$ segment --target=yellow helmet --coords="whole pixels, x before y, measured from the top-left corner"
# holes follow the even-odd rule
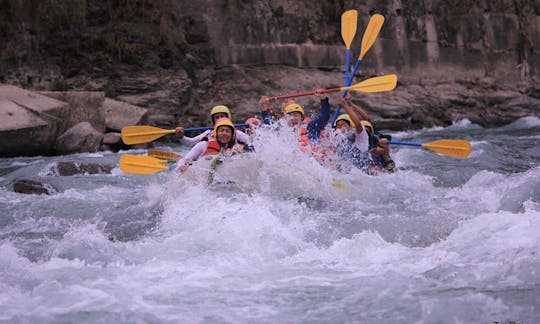
[[[217,120],[214,126],[214,134],[217,134],[217,131],[220,126],[226,126],[230,127],[233,131],[233,135],[235,130],[233,122],[230,119],[226,118],[221,118]]]
[[[365,128],[368,127],[370,128],[372,134],[374,131],[374,129],[372,125],[369,121],[365,120],[361,120],[361,123]]]
[[[214,106],[211,110],[211,118],[213,121],[213,115],[219,113],[226,113],[228,117],[228,119],[232,119],[232,117],[230,111],[228,107],[224,105],[216,105],[218,106]]]
[[[335,128],[337,126],[337,122],[340,120],[344,120],[348,122],[351,128],[355,128],[356,126],[348,114],[342,114],[338,116],[338,117],[335,121],[333,127]]]
[[[303,107],[296,103],[289,103],[285,108],[285,113],[288,114],[292,113],[293,112],[300,112],[304,118],[305,114]]]

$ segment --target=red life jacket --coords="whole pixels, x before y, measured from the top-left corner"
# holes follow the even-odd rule
[[[215,155],[219,154],[221,150],[221,146],[219,142],[216,139],[212,138],[208,140],[208,143],[207,148],[203,154],[203,156],[208,155]]]
[[[317,161],[322,162],[322,161],[325,157],[327,153],[325,149],[317,147],[318,146],[311,145],[310,150],[309,152],[306,148],[306,147],[311,144],[309,139],[307,135],[307,129],[306,127],[302,127],[298,130],[300,135],[299,142],[301,147],[301,151],[305,153],[310,153],[314,156]],[[324,130],[322,130],[321,133],[321,140],[325,140],[326,136]]]
[[[218,141],[215,138],[211,137],[208,141],[207,149],[205,151],[202,155],[202,156],[207,155],[217,155],[221,153],[221,152],[226,153],[232,150],[239,145],[241,146],[241,149],[245,149],[245,145],[234,141],[235,144],[233,145],[229,142],[227,146],[226,147],[222,147]],[[231,146],[233,147],[228,147]]]

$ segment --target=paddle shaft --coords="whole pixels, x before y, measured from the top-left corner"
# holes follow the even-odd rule
[[[211,129],[215,128],[212,126],[206,126],[204,127],[185,128],[184,131],[184,132],[197,131],[202,131]],[[251,125],[247,124],[243,123],[244,124],[236,124],[233,126],[238,127],[247,127]]]
[[[347,79],[345,86],[350,86],[360,66],[361,62],[360,58],[356,63],[351,74],[349,79]],[[339,116],[341,108],[341,105],[338,104],[337,108],[331,122],[331,125],[333,125],[338,116]],[[348,92],[348,90],[345,90],[342,94],[342,98],[344,98],[347,96]]]
[[[325,89],[318,91],[312,91],[300,93],[285,95],[277,96],[268,98],[269,101],[273,101],[278,100],[290,98],[314,95],[317,93],[323,93],[338,92],[342,90],[342,88],[333,88],[329,89]]]
[[[407,142],[403,142],[389,141],[388,144],[401,145],[414,146],[418,147],[422,147],[422,144],[418,143]]]

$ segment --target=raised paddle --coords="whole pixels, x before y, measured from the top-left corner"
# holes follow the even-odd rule
[[[469,141],[463,140],[443,139],[432,142],[426,143],[399,142],[389,141],[388,144],[401,145],[405,145],[409,146],[422,147],[443,155],[462,158],[466,158],[470,155],[471,149],[471,145]]]
[[[283,99],[297,97],[313,95],[317,93],[325,93],[345,91],[354,91],[370,93],[379,92],[391,91],[396,87],[397,83],[397,75],[393,74],[383,76],[371,78],[351,86],[342,87],[327,89],[320,90],[319,92],[315,91],[285,95],[273,97],[268,98],[268,101],[280,100]]]
[[[119,164],[120,168],[123,172],[131,174],[137,174],[146,175],[155,173],[161,171],[168,171],[169,167],[162,165],[165,161],[149,156],[145,156],[137,155],[125,154],[120,157]]]
[[[345,44],[346,50],[346,63],[345,67],[346,77],[346,83],[349,79],[350,61],[350,53],[351,53],[350,49],[352,41],[356,33],[357,27],[357,20],[358,14],[357,10],[348,10],[343,13],[341,17],[341,35]]]
[[[364,56],[374,43],[381,29],[385,19],[382,15],[378,14],[374,14],[370,19],[363,36],[361,44],[360,54],[352,72],[346,82],[345,86],[350,86],[360,66],[362,60]],[[338,105],[337,109],[333,117],[331,124],[333,124],[339,114],[341,107]],[[342,96],[344,99],[347,93],[348,92],[344,92]]]
[[[152,126],[142,125],[138,125],[134,126],[127,126],[122,128],[121,133],[122,139],[125,144],[128,145],[138,144],[151,142],[162,137],[166,135],[175,133],[175,129],[167,130]],[[204,130],[213,129],[213,126],[204,127],[186,128],[185,127],[184,132],[195,131],[200,131]],[[249,126],[248,124],[235,124],[235,127],[244,127]]]

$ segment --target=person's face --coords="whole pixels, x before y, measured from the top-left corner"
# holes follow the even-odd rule
[[[299,125],[302,121],[302,114],[299,112],[295,111],[288,114],[287,114],[289,125],[292,126]]]
[[[350,130],[352,128],[346,120],[338,120],[336,124],[336,128],[341,131],[344,132],[346,132]]]
[[[217,130],[217,139],[219,143],[224,144],[225,144],[232,140],[233,132],[233,131],[230,127],[226,126],[219,126]]]
[[[212,115],[212,122],[215,123],[218,119],[223,118],[228,118],[228,117],[227,113],[223,112],[219,112]]]

